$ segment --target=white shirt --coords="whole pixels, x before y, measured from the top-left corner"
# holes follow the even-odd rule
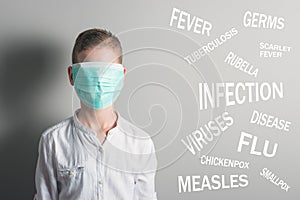
[[[39,153],[35,175],[36,193],[33,199],[40,200],[144,200],[153,200],[157,199],[155,189],[155,172],[157,165],[157,160],[153,143],[149,135],[123,118],[118,112],[117,125],[108,132],[105,142],[101,144],[95,133],[80,123],[77,117],[79,109],[75,111],[73,116],[49,128],[41,134],[39,145]]]

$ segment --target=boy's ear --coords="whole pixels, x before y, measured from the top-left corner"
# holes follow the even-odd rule
[[[69,80],[71,85],[73,86],[74,84],[73,77],[72,68],[70,65],[67,69]]]

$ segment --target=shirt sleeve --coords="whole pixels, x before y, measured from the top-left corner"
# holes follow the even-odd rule
[[[50,143],[49,139],[45,138],[47,136],[43,135],[42,135],[39,142],[39,151],[36,169],[35,176],[35,182],[36,192],[34,196],[34,200],[58,200],[58,192],[56,174],[55,166],[52,151],[50,147]]]
[[[155,179],[157,164],[157,160],[155,152],[155,150],[152,140],[150,144],[151,151],[150,149],[150,153],[151,152],[148,156],[147,160],[147,165],[145,168],[145,172],[143,173],[136,174],[135,183],[135,185],[134,200],[157,200],[157,196],[155,190]]]

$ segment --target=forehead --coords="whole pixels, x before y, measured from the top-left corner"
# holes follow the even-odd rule
[[[104,62],[119,63],[119,61],[118,59],[120,55],[117,51],[109,47],[95,47],[97,48],[93,48],[85,50],[80,52],[77,56],[79,62]]]

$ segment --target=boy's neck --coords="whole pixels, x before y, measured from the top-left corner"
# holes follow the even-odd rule
[[[117,115],[114,109],[113,105],[110,106],[104,109],[99,110],[95,110],[88,107],[82,103],[81,104],[81,108],[78,113],[78,120],[85,126],[90,129],[94,131],[98,134],[98,133],[102,133],[107,134],[109,130],[115,127],[117,122]]]

